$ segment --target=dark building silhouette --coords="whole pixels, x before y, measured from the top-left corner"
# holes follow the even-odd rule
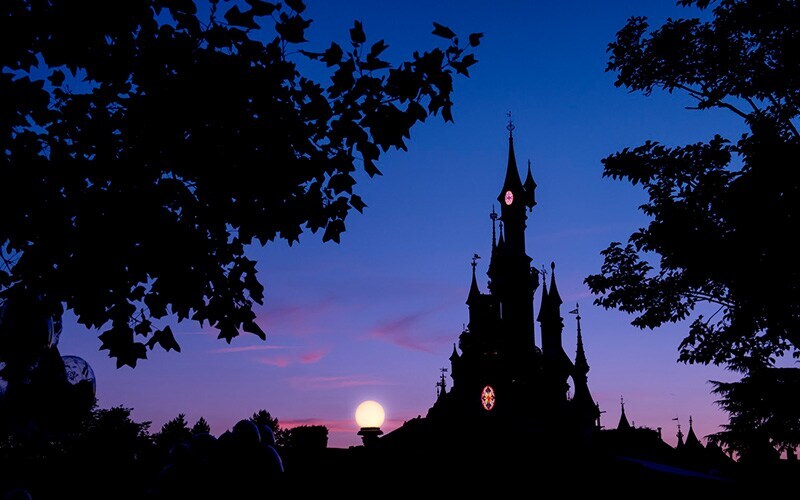
[[[513,125],[509,124],[508,157],[504,181],[497,197],[501,213],[491,212],[492,229],[491,250],[487,273],[489,280],[486,293],[478,285],[478,254],[473,257],[471,283],[466,302],[469,312],[469,320],[450,356],[452,385],[448,391],[443,371],[437,386],[437,400],[426,417],[437,427],[450,429],[479,422],[483,428],[513,429],[530,434],[544,434],[556,429],[568,430],[571,436],[588,438],[599,425],[599,409],[592,397],[588,384],[589,366],[583,344],[579,311],[575,309],[577,324],[577,350],[574,363],[562,348],[564,324],[561,309],[562,304],[555,273],[555,263],[551,263],[549,271],[535,269],[526,249],[526,230],[529,216],[536,204],[536,184],[531,173],[529,161],[525,182],[521,181],[514,150]],[[534,315],[534,299],[540,287],[538,314]],[[540,344],[537,344],[534,319],[539,322]]]

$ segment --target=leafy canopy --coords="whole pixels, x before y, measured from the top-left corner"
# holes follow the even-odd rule
[[[322,240],[339,242],[349,210],[367,206],[354,189],[359,174],[380,175],[376,163],[383,151],[405,148],[412,127],[432,114],[451,122],[453,73],[467,75],[482,34],[471,34],[463,44],[449,28],[435,23],[433,34],[448,40],[445,47],[417,53],[397,65],[381,57],[388,45],[382,40],[369,44],[361,22],[355,22],[345,46],[334,42],[322,51],[298,50],[311,23],[303,2],[156,0],[107,1],[9,0],[0,3],[0,224],[0,300],[43,303],[46,315],[60,317],[65,305],[85,326],[101,329],[102,348],[121,365],[135,366],[149,348],[180,349],[166,321],[170,316],[210,324],[228,343],[242,330],[265,338],[251,307],[263,300],[263,287],[256,277],[256,263],[245,255],[246,245],[282,239],[295,243],[303,230],[322,231]],[[316,63],[329,78],[319,82],[300,72]]]
[[[671,147],[653,141],[612,154],[603,160],[605,176],[642,186],[650,198],[641,208],[651,222],[631,235],[627,243],[614,242],[602,252],[604,259],[600,272],[585,281],[598,297],[596,304],[634,314],[634,326],[651,328],[695,316],[680,346],[681,362],[723,364],[735,370],[747,371],[771,365],[784,353],[800,354],[800,275],[795,242],[800,226],[800,171],[795,167],[800,154],[800,138],[796,126],[800,101],[800,6],[797,1],[764,2],[747,0],[682,0],[679,4],[713,10],[707,22],[695,18],[670,20],[652,31],[645,18],[632,17],[609,46],[610,59],[607,70],[617,73],[616,85],[647,94],[656,89],[686,93],[696,101],[695,109],[724,109],[743,120],[749,131],[738,138],[713,137],[693,144]],[[711,314],[692,314],[700,304]]]

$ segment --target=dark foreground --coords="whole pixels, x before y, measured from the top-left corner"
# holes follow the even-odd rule
[[[799,464],[783,461],[764,466],[731,463],[718,470],[699,471],[640,458],[627,457],[598,450],[561,449],[556,452],[514,442],[504,446],[481,442],[480,436],[475,436],[462,445],[399,448],[389,447],[305,450],[284,450],[282,458],[285,472],[277,474],[273,457],[256,448],[210,440],[172,449],[167,456],[154,454],[132,457],[110,451],[98,455],[61,453],[57,450],[3,449],[0,473],[0,498],[117,498],[124,499],[147,498],[256,498],[307,497],[313,495],[348,495],[354,498],[446,495],[538,497],[545,498],[572,497],[576,494],[613,495],[617,498],[665,498],[669,495],[692,496],[711,495],[715,498],[770,497],[796,492],[800,471]]]

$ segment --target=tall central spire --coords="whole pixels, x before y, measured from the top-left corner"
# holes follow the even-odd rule
[[[523,189],[523,185],[519,175],[514,148],[513,132],[515,128],[509,111],[509,122],[506,128],[509,133],[509,144],[507,166],[503,187],[497,199],[501,203],[501,207],[510,205],[514,202],[514,198],[519,198],[518,204],[522,202]]]

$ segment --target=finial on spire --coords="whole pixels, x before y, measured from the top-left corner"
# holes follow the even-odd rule
[[[477,260],[482,258],[477,254],[475,253],[472,258],[471,260],[471,264],[474,273],[474,271],[477,265]]]
[[[506,128],[509,132],[509,139],[513,139],[513,132],[515,128],[515,126],[513,123],[512,115],[511,111],[507,111],[508,123],[506,127]]]
[[[541,269],[542,279],[542,283],[546,288],[546,283],[547,273],[546,269],[544,265],[542,265],[542,271]]]

